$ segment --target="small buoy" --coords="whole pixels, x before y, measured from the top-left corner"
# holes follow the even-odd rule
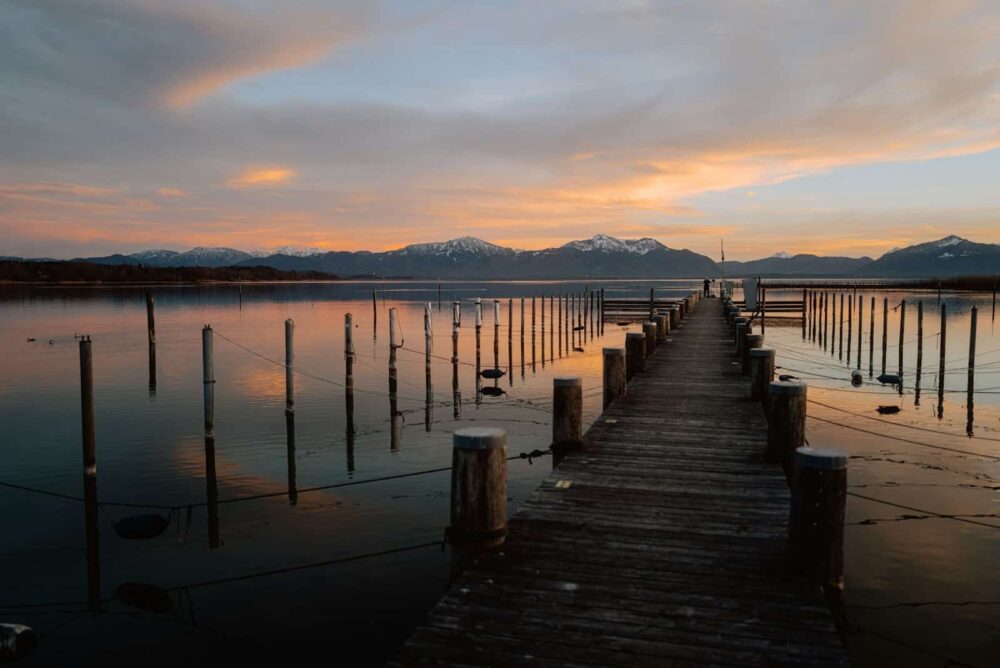
[[[585,352],[585,349],[581,347],[574,347],[573,350],[575,352],[581,352],[579,353]]]
[[[498,379],[504,376],[506,372],[501,369],[493,368],[483,370],[480,375],[484,378],[491,379]]]
[[[169,518],[159,514],[146,514],[126,517],[113,523],[116,532],[122,539],[137,540],[152,539],[162,534],[170,524]]]
[[[480,391],[483,395],[490,396],[501,396],[507,393],[501,388],[497,387],[488,386],[480,389]]]
[[[27,656],[37,646],[38,636],[35,631],[26,625],[5,623],[0,623],[0,660],[15,660]]]
[[[48,344],[50,345],[54,345],[54,341],[53,339],[49,339]]]
[[[901,377],[896,374],[881,374],[877,379],[880,383],[885,384],[897,385],[901,384]]]
[[[779,375],[779,381],[785,382],[796,381],[800,379],[792,375],[787,374]]]
[[[31,337],[29,337],[25,340],[30,343],[36,341],[36,339]]]
[[[878,413],[883,414],[895,414],[900,412],[900,407],[892,405],[881,405],[876,408]]]
[[[858,387],[862,385],[863,381],[863,373],[859,370],[856,369],[852,371],[851,380],[852,386]]]
[[[586,329],[586,326],[582,325],[578,325],[573,328],[573,331],[581,331]]]
[[[630,325],[631,323],[628,321],[620,321],[615,323],[618,326],[625,327]]]
[[[133,608],[158,614],[164,614],[172,612],[174,608],[173,602],[166,591],[154,585],[134,582],[125,582],[115,590],[115,598]]]

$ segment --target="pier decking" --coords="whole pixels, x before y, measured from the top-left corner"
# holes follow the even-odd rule
[[[748,399],[748,383],[734,363],[733,342],[717,301],[705,299],[646,363],[646,369],[630,382],[627,397],[612,404],[586,433],[582,450],[568,455],[510,520],[507,541],[501,548],[485,553],[459,576],[392,663],[403,665],[506,665],[517,664],[626,666],[678,664],[793,665],[842,665],[846,656],[821,589],[792,578],[785,558],[790,495],[780,466],[764,461],[767,427],[760,405]]]

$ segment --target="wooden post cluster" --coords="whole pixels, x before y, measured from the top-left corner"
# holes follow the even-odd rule
[[[496,540],[501,541],[506,533],[507,519],[507,462],[506,431],[491,427],[478,427],[458,430],[453,433],[453,448],[449,539],[458,544]]]
[[[842,589],[844,580],[843,539],[847,483],[847,455],[841,451],[800,447],[795,452],[789,530],[790,560],[797,572],[816,584],[837,590]]]
[[[602,349],[603,367],[603,408],[607,408],[612,402],[626,394],[627,390],[626,355],[626,347],[606,347]]]
[[[583,405],[581,377],[554,377],[553,382],[553,425],[552,444],[553,466],[558,465],[566,453],[579,448],[582,443],[582,409]]]

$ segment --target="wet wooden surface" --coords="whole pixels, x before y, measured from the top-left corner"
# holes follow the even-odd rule
[[[511,519],[506,545],[480,556],[455,582],[391,663],[395,665],[710,665],[841,665],[847,661],[822,591],[790,577],[786,553],[789,494],[780,466],[765,462],[766,424],[760,405],[749,401],[749,381],[741,377],[719,303],[705,299],[646,363],[646,369],[628,385],[629,396],[612,404],[585,435],[583,450],[569,454]]]

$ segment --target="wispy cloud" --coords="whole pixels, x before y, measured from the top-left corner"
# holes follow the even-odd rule
[[[256,187],[261,186],[272,186],[289,183],[294,179],[296,173],[292,168],[277,166],[270,166],[266,167],[249,167],[236,176],[227,181],[227,185],[232,188]]]

